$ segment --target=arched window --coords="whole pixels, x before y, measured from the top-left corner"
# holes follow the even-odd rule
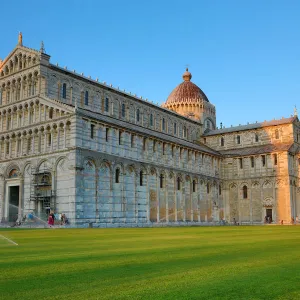
[[[178,124],[174,123],[174,135],[178,134],[177,133],[177,125]]]
[[[66,83],[63,83],[62,96],[63,99],[66,99]]]
[[[225,138],[221,137],[221,146],[224,146],[224,139]]]
[[[255,162],[253,155],[251,158],[251,167],[254,168]]]
[[[122,117],[125,118],[125,104],[124,103],[122,104],[121,113]]]
[[[48,136],[48,146],[51,146],[52,138],[51,139],[51,134],[49,131]]]
[[[211,193],[210,192],[210,187],[208,182],[207,184],[207,194]]]
[[[120,169],[118,168],[116,169],[115,178],[115,183],[119,183],[120,181]]]
[[[85,91],[85,102],[84,100],[85,105],[88,105],[89,99],[89,95],[88,91]]]
[[[105,112],[109,112],[109,100],[107,97],[105,100]]]
[[[237,144],[240,144],[241,142],[241,140],[240,135],[237,135],[236,139],[237,137]]]
[[[106,135],[105,139],[106,137],[106,142],[108,142],[109,136],[109,128],[106,128]]]
[[[248,195],[247,191],[248,193],[247,188],[247,187],[245,184],[243,187],[243,199],[247,199],[248,197],[247,193]]]
[[[222,193],[222,189],[220,184],[219,186],[219,195],[223,194]]]
[[[163,188],[164,186],[164,178],[163,174],[160,174],[160,188]]]
[[[150,114],[150,126],[153,126],[153,114]]]
[[[138,108],[136,111],[136,121],[139,122],[140,120],[140,111]]]
[[[177,190],[180,190],[181,188],[181,181],[179,176],[177,179]]]
[[[165,119],[163,117],[162,122],[162,131],[165,131]]]
[[[53,117],[53,108],[50,108],[49,113],[49,119],[52,119]]]
[[[275,139],[279,139],[279,132],[277,128],[275,131]]]
[[[192,187],[193,192],[196,192],[196,180],[193,180]]]
[[[187,132],[186,127],[184,125],[183,132],[183,137],[186,138]]]
[[[274,165],[277,165],[278,163],[278,159],[277,154],[275,154],[273,155],[274,161]]]
[[[143,186],[143,171],[140,171],[140,186]]]
[[[258,142],[259,141],[259,137],[257,133],[255,133],[255,142]]]

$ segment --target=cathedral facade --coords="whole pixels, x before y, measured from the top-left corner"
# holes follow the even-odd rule
[[[299,166],[300,126],[297,114],[289,118],[228,128],[216,128],[216,108],[200,88],[191,81],[192,75],[187,69],[183,76],[183,82],[176,87],[162,106],[156,105],[140,97],[56,65],[51,64],[49,55],[45,53],[43,45],[39,51],[25,47],[20,34],[17,46],[0,64],[0,222],[22,222],[28,214],[33,214],[45,220],[50,212],[64,213],[74,226],[121,227],[205,224],[215,224],[221,221],[260,224],[267,220],[273,223],[288,223],[300,214]]]

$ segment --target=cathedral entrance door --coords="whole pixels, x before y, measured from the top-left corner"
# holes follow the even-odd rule
[[[9,197],[8,220],[10,222],[16,222],[18,218],[19,196],[19,186],[10,186],[9,189]]]
[[[266,212],[267,222],[270,223],[272,222],[272,209],[268,208],[267,207]]]

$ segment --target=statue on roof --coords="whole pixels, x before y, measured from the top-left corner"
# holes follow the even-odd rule
[[[18,45],[22,45],[21,46],[23,45],[22,38],[22,32],[19,32],[18,41]]]
[[[294,115],[295,117],[298,116],[298,113],[296,105],[295,106],[294,111]]]

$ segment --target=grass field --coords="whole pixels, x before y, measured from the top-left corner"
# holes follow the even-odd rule
[[[22,229],[1,230],[0,234],[13,240],[20,245],[14,245],[6,240],[0,238],[0,299],[223,299],[300,299],[300,226],[237,226],[235,227],[210,227],[135,229]]]

